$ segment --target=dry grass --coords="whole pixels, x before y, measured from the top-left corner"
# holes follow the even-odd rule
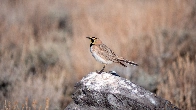
[[[131,77],[136,74],[138,71],[152,75],[158,75],[159,79],[154,82],[159,82],[157,86],[157,93],[164,98],[168,99],[181,108],[186,109],[195,109],[196,97],[195,87],[196,83],[193,79],[196,75],[195,67],[196,67],[195,55],[196,51],[196,31],[196,4],[194,0],[185,1],[183,0],[171,0],[157,1],[153,0],[143,1],[139,0],[111,1],[107,0],[103,1],[98,1],[86,0],[85,2],[76,0],[69,1],[67,0],[62,1],[56,0],[41,0],[28,1],[22,0],[3,0],[0,5],[0,96],[0,105],[5,104],[5,99],[8,107],[8,101],[14,107],[16,102],[21,108],[27,97],[29,102],[26,106],[33,108],[35,102],[37,108],[42,107],[46,107],[46,97],[50,102],[46,108],[53,109],[63,109],[71,100],[70,96],[72,92],[74,84],[91,71],[102,68],[103,65],[96,62],[89,52],[89,41],[84,37],[89,36],[96,36],[103,40],[104,43],[114,50],[116,54],[139,63],[140,67],[136,68],[132,67],[124,68],[114,64],[106,67],[106,71],[113,70],[118,71],[121,75],[127,78]],[[5,109],[5,106],[0,108]]]
[[[28,98],[26,98],[24,103],[20,106],[17,101],[13,102],[12,102],[5,100],[3,104],[1,104],[2,108],[1,110],[49,110],[49,102],[50,102],[49,98],[46,98],[44,107],[43,105],[38,105],[37,101],[35,100],[34,99],[30,105],[29,102]]]
[[[164,71],[161,75],[160,83],[158,87],[158,95],[162,96],[169,100],[177,106],[185,110],[191,109],[192,110],[196,108],[196,104],[195,106],[196,101],[195,96],[196,98],[196,89],[194,85],[196,84],[195,78],[196,74],[195,70],[196,64],[195,66],[196,61],[191,61],[189,55],[188,55],[184,58],[183,58],[179,56],[177,59],[177,61],[172,62],[171,66],[168,68],[164,69]]]

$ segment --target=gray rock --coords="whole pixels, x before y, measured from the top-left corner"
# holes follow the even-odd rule
[[[92,72],[85,77],[79,82],[77,83],[75,87],[75,91],[72,96],[73,102],[66,107],[65,110],[179,110],[179,108],[178,108],[173,105],[168,101],[161,98],[139,86],[121,77],[113,75],[112,74],[103,72],[102,74],[97,74],[96,72]]]

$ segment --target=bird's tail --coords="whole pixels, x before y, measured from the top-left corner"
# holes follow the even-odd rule
[[[138,64],[137,64],[132,61],[127,60],[121,57],[119,58],[117,58],[118,64],[119,62],[122,66],[127,67],[124,63],[126,63],[136,66],[138,66]]]

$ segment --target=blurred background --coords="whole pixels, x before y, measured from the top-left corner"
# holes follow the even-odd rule
[[[80,80],[89,73],[100,69],[104,66],[95,60],[92,56],[89,49],[90,41],[85,37],[90,36],[94,36],[99,38],[118,55],[138,63],[139,67],[129,66],[125,68],[117,64],[107,65],[105,71],[115,70],[121,76],[155,93],[159,96],[171,102],[182,109],[196,109],[196,25],[196,0],[118,0],[114,1],[108,0],[86,0],[85,1],[73,0],[1,0],[0,7],[0,108],[2,109],[6,107],[11,108],[38,108],[61,109],[65,108],[72,100],[71,95],[73,91],[75,83]]]

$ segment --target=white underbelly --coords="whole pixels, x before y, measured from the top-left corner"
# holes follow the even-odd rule
[[[104,64],[109,64],[114,63],[112,61],[106,60],[102,58],[98,55],[96,54],[98,53],[94,52],[91,51],[93,57],[98,61]]]

